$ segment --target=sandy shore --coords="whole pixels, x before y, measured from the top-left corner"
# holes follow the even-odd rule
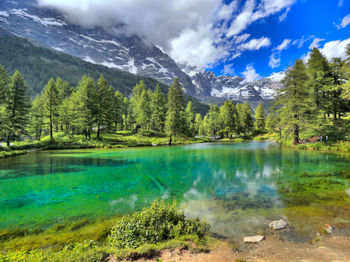
[[[224,241],[221,242],[215,249],[208,253],[192,254],[190,251],[177,249],[171,250],[163,250],[160,255],[151,259],[140,259],[136,261],[143,262],[159,261],[168,262],[211,262],[252,261],[263,262],[280,261],[287,262],[291,261],[316,262],[350,262],[350,236],[335,236],[325,237],[315,244],[283,241],[268,235],[265,240],[257,244],[250,244],[246,246],[243,251],[235,251],[230,244]]]

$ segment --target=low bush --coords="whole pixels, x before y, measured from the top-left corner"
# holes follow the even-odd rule
[[[209,224],[198,219],[186,219],[183,211],[178,209],[176,203],[171,204],[167,204],[163,201],[156,201],[148,208],[144,208],[142,211],[123,217],[111,231],[111,233],[108,239],[110,246],[118,249],[129,248],[136,248],[146,243],[153,244],[166,241],[186,235],[197,235],[200,239],[208,232],[210,228]]]

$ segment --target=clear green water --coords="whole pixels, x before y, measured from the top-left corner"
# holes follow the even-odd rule
[[[184,207],[186,214],[190,217],[200,216],[212,224],[212,230],[224,236],[238,236],[266,231],[266,225],[273,219],[283,217],[300,232],[314,232],[324,223],[333,224],[340,228],[350,228],[350,163],[349,158],[312,152],[281,150],[279,146],[273,143],[250,142],[235,144],[198,144],[185,146],[141,148],[109,150],[34,152],[19,157],[0,160],[0,229],[17,228],[48,227],[54,223],[77,220],[83,218],[93,219],[136,211],[147,205],[157,197],[171,201],[174,197]]]

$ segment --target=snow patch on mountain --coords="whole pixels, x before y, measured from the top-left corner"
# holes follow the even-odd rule
[[[8,17],[9,15],[9,13],[5,11],[0,11],[0,16]]]
[[[58,21],[53,18],[41,18],[35,15],[31,15],[24,11],[26,10],[22,9],[12,9],[9,11],[11,15],[12,14],[19,16],[21,16],[25,18],[29,18],[35,21],[36,22],[40,23],[45,26],[63,26],[67,24],[61,21]]]
[[[248,82],[240,76],[229,76],[223,75],[217,77],[213,72],[209,71],[202,71],[194,75],[192,79],[195,84],[196,88],[196,92],[198,96],[208,97],[209,96],[233,100],[242,101],[248,101],[271,100],[276,96],[277,92],[282,86],[279,80],[283,78],[281,73],[277,75],[277,74],[271,77],[254,81]]]

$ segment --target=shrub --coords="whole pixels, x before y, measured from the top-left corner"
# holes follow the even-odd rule
[[[163,201],[156,200],[149,208],[145,208],[141,211],[128,216],[124,216],[116,226],[112,230],[108,240],[109,243],[112,247],[120,249],[125,248],[136,248],[146,243],[154,244],[176,238],[181,236],[193,234],[201,238],[208,232],[210,228],[209,224],[198,219],[186,219],[183,211],[178,209],[176,203],[171,204],[167,204]]]

